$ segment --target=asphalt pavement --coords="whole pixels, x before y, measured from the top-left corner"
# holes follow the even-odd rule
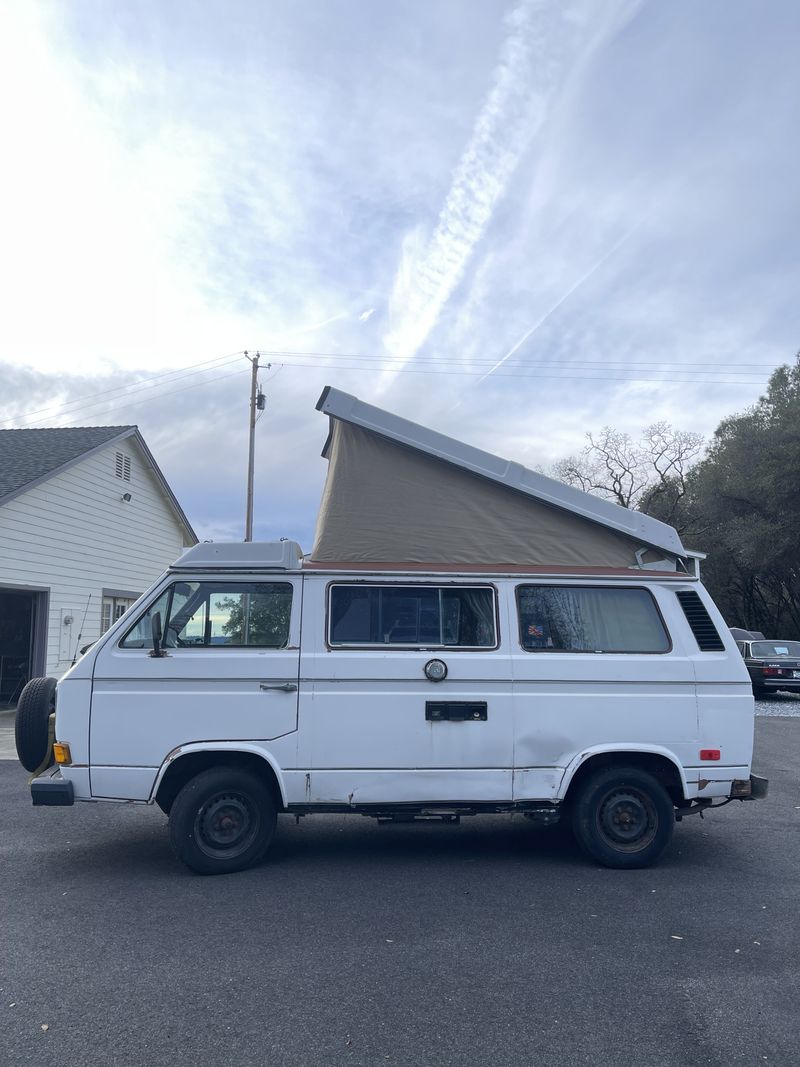
[[[755,769],[771,778],[767,801],[735,804],[679,824],[672,848],[656,868],[632,872],[606,871],[581,857],[567,834],[535,829],[520,817],[478,817],[454,826],[436,824],[380,826],[360,816],[282,817],[271,857],[257,869],[216,879],[193,876],[172,857],[161,812],[125,805],[79,805],[65,809],[32,808],[23,770],[14,762],[0,762],[2,923],[0,927],[0,1063],[5,1067],[194,1065],[296,1067],[546,1067],[796,1065],[800,1011],[800,785],[800,718],[758,718]]]

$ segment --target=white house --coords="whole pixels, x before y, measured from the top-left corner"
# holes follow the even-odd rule
[[[43,675],[60,676],[73,661],[79,648],[93,641],[117,619],[185,547],[198,543],[196,536],[136,426],[107,426],[0,430],[0,704],[12,704],[28,678]]]

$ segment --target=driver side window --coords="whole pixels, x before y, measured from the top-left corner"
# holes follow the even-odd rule
[[[161,613],[164,648],[204,647],[240,647],[283,648],[288,644],[291,613],[292,587],[289,583],[267,582],[209,582],[175,582],[131,628],[120,643],[121,648],[148,648],[152,640],[152,618],[157,611]]]
[[[163,634],[163,647],[178,647],[178,635],[173,625],[169,625],[192,597],[197,595],[201,583],[193,582],[178,582],[170,586],[147,610],[124,636],[119,647],[127,649],[149,648],[152,644],[152,619],[156,614],[160,614]]]

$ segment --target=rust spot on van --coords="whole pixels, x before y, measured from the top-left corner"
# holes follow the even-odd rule
[[[182,746],[179,746],[169,752],[165,760],[167,763],[171,761],[175,758],[182,753]]]
[[[306,798],[309,802],[311,798],[311,777],[310,773],[306,773],[305,778],[305,785]]]
[[[698,789],[701,790],[705,789],[710,783],[710,780],[704,779],[698,779]]]

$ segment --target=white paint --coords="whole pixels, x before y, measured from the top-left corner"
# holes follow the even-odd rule
[[[133,437],[113,443],[0,506],[0,585],[10,588],[34,587],[49,590],[49,609],[46,675],[61,676],[69,667],[77,647],[79,633],[81,647],[100,637],[103,588],[142,594],[187,543],[183,529]],[[130,482],[115,476],[117,451],[130,456],[132,463]],[[121,500],[124,492],[131,492],[131,502]]]

